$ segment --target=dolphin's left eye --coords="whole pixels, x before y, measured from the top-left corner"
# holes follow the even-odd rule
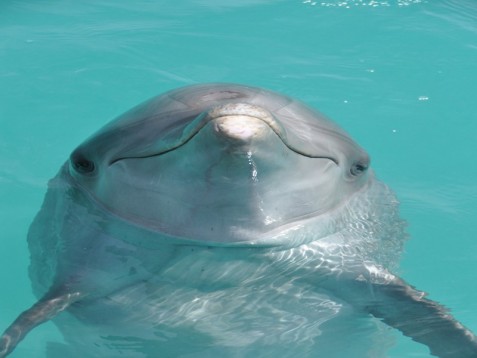
[[[358,176],[364,173],[368,168],[368,166],[364,164],[357,162],[359,163],[356,163],[351,167],[350,172],[353,176]]]

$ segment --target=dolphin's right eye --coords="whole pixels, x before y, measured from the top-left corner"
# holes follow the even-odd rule
[[[71,158],[71,162],[73,167],[78,173],[83,174],[91,174],[95,169],[95,165],[93,161],[88,159],[84,156],[79,154],[73,154]]]

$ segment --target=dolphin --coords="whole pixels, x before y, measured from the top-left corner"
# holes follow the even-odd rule
[[[278,93],[245,85],[214,83],[176,89],[149,100],[113,120],[75,149],[49,185],[42,207],[29,229],[28,240],[31,255],[30,276],[38,301],[23,313],[6,329],[0,340],[0,357],[6,357],[32,328],[52,318],[64,335],[66,343],[50,345],[50,355],[77,357],[210,357],[214,356],[305,357],[375,357],[388,341],[368,339],[388,332],[387,325],[429,348],[431,354],[443,358],[477,358],[477,338],[444,308],[395,274],[406,237],[405,222],[399,217],[399,204],[392,191],[375,177],[368,154],[350,136],[325,116],[298,101]]]

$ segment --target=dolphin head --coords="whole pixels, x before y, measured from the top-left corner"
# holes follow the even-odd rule
[[[342,206],[352,194],[363,188],[368,180],[369,157],[346,133],[321,114],[286,96],[253,87],[227,84],[208,84],[187,87],[169,92],[139,105],[110,123],[78,147],[70,156],[69,172],[75,185],[85,191],[104,208],[124,220],[152,231],[162,232],[177,237],[207,242],[251,242],[278,228],[312,218],[317,218]]]

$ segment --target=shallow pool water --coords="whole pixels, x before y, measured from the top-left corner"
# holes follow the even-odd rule
[[[399,273],[412,284],[429,293],[429,297],[445,304],[460,321],[477,333],[477,181],[477,122],[477,3],[473,0],[340,0],[313,1],[277,0],[227,0],[148,1],[86,0],[81,2],[44,0],[40,1],[5,0],[0,6],[0,220],[2,224],[0,259],[0,329],[6,327],[19,312],[34,303],[27,272],[29,258],[26,241],[28,227],[41,204],[48,179],[54,176],[73,148],[110,119],[148,98],[176,87],[203,82],[237,82],[268,88],[298,98],[325,113],[348,131],[371,154],[373,166],[379,177],[393,188],[401,202],[402,215],[408,222],[410,235]],[[45,341],[62,341],[53,323],[48,323],[33,331],[11,357],[42,357]],[[389,357],[430,357],[427,349],[396,333],[397,344],[389,351]]]

